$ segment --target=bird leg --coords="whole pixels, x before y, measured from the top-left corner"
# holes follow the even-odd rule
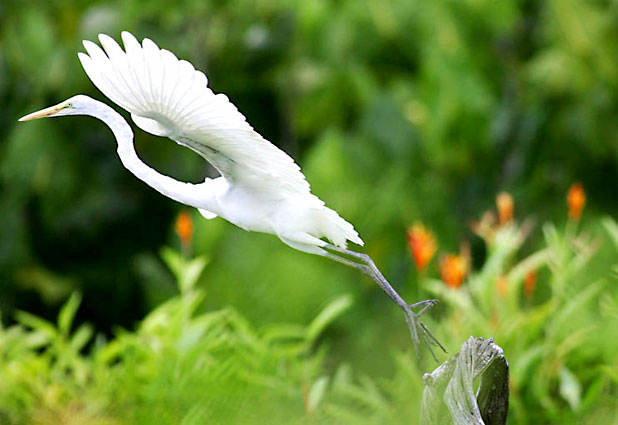
[[[437,303],[436,299],[427,300],[411,304],[406,303],[400,295],[394,290],[390,284],[381,273],[371,258],[366,254],[360,253],[335,246],[331,244],[327,244],[322,247],[330,250],[325,252],[324,256],[338,262],[360,270],[364,274],[376,282],[385,293],[404,311],[405,318],[418,356],[420,352],[420,339],[422,338],[427,345],[432,355],[437,362],[438,360],[431,346],[436,345],[446,352],[444,348],[424,323],[420,320],[420,316]],[[413,309],[419,307],[423,308],[416,314]],[[343,255],[354,258],[357,262],[343,256]],[[342,255],[338,255],[328,251],[333,251]]]

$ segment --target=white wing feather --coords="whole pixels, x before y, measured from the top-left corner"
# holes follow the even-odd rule
[[[142,129],[155,135],[166,136],[196,151],[215,166],[229,181],[242,184],[262,190],[286,191],[303,195],[310,193],[310,187],[295,161],[252,129],[244,117],[224,94],[216,94],[209,88],[206,76],[184,60],[178,60],[174,54],[159,47],[149,39],[144,39],[141,45],[129,32],[122,32],[125,51],[109,36],[101,34],[99,40],[104,49],[89,41],[83,41],[87,54],[79,53],[79,58],[86,73],[99,90],[118,105],[130,112],[135,123]]]

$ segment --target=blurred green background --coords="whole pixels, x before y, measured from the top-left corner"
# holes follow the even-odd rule
[[[532,218],[537,225],[520,249],[522,257],[536,251],[548,237],[540,225],[551,220],[561,230],[567,221],[566,193],[573,181],[581,181],[588,197],[582,224],[600,232],[599,217],[618,215],[618,4],[614,1],[534,0],[316,0],[307,2],[264,0],[206,1],[0,1],[0,211],[0,309],[5,326],[13,323],[18,309],[52,320],[72,292],[84,294],[76,321],[92,323],[96,332],[111,338],[118,327],[132,329],[148,312],[177,292],[174,277],[159,256],[162,245],[181,246],[173,226],[177,214],[187,208],[159,195],[124,169],[116,155],[113,135],[101,122],[82,116],[18,124],[17,118],[80,93],[111,103],[89,82],[76,57],[83,39],[94,40],[100,32],[119,39],[120,31],[128,30],[140,39],[147,37],[204,71],[214,92],[225,92],[258,132],[297,159],[317,195],[354,225],[366,243],[365,249],[397,290],[410,302],[433,296],[415,270],[406,241],[406,228],[420,220],[435,233],[441,251],[457,252],[462,241],[471,245],[473,269],[480,270],[491,250],[468,226],[494,205],[495,195],[504,189],[514,196],[516,219]],[[361,374],[377,378],[392,376],[397,367],[391,353],[412,349],[402,315],[375,284],[357,272],[328,260],[294,251],[272,236],[245,232],[219,219],[207,221],[191,210],[195,228],[191,253],[208,256],[209,262],[198,284],[207,293],[201,310],[209,311],[231,306],[256,327],[275,322],[309,323],[328,302],[342,294],[352,294],[354,304],[325,331],[320,342],[327,348],[326,370],[346,362]],[[193,153],[171,142],[136,130],[135,144],[141,157],[155,169],[181,180],[195,182],[214,175],[211,167]],[[618,255],[608,238],[595,275],[609,276]],[[433,328],[450,313],[446,304],[435,308],[428,321]],[[438,331],[451,353],[464,342]],[[540,273],[538,304],[551,294]],[[428,279],[439,276],[435,259],[428,270]],[[614,272],[610,295],[615,303],[617,290]],[[615,382],[602,390],[616,396]],[[494,336],[491,328],[476,336]]]

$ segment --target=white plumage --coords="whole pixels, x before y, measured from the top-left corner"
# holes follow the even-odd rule
[[[122,32],[124,51],[111,37],[101,34],[99,39],[104,49],[89,41],[83,41],[87,54],[79,52],[78,56],[86,73],[101,92],[130,113],[134,122],[143,130],[156,135],[168,137],[200,154],[216,168],[225,180],[216,182],[218,188],[227,187],[224,192],[218,194],[219,208],[212,211],[203,206],[195,205],[206,218],[218,215],[245,229],[277,234],[284,242],[298,249],[314,253],[322,252],[317,247],[323,244],[316,239],[326,237],[337,246],[346,247],[346,240],[362,245],[362,241],[352,226],[310,192],[310,187],[299,167],[288,155],[258,134],[224,94],[216,94],[209,88],[206,76],[186,61],[177,59],[173,53],[159,47],[149,39],[144,39],[141,45],[129,32]]]
[[[352,226],[310,192],[309,184],[293,159],[257,133],[225,95],[212,93],[205,75],[186,61],[177,59],[174,54],[159,47],[149,39],[144,39],[141,45],[129,32],[123,32],[124,51],[111,37],[102,34],[98,37],[104,49],[89,41],[84,41],[85,53],[78,54],[84,69],[95,85],[108,97],[130,113],[133,120],[140,128],[155,135],[168,137],[180,144],[193,150],[210,162],[221,173],[220,177],[195,184],[180,182],[158,172],[142,162],[135,151],[132,129],[120,114],[107,105],[84,95],[78,95],[56,105],[23,117],[19,121],[68,115],[88,115],[98,118],[108,125],[116,137],[118,154],[124,166],[137,177],[162,194],[181,203],[197,208],[204,217],[209,219],[219,216],[246,230],[275,234],[286,244],[298,250],[323,256],[358,269],[376,282],[403,311],[417,352],[422,338],[431,350],[430,344],[441,345],[418,317],[438,301],[436,299],[408,305],[389,284],[368,255],[346,249],[347,240],[363,246],[362,241]],[[423,307],[419,313],[413,312],[415,307]]]

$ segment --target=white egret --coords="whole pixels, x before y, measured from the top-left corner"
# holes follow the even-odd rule
[[[206,76],[184,60],[178,60],[175,55],[146,38],[141,45],[131,33],[122,32],[124,50],[110,37],[101,33],[99,40],[103,48],[90,41],[82,42],[88,54],[80,52],[78,56],[87,75],[101,92],[130,113],[135,124],[143,130],[158,136],[165,136],[199,154],[219,171],[220,177],[195,184],[181,182],[159,173],[141,161],[134,148],[132,129],[123,117],[106,104],[84,95],[78,95],[56,105],[23,117],[20,121],[69,115],[88,115],[99,119],[109,126],[117,140],[117,151],[123,165],[138,178],[162,194],[180,203],[194,207],[207,219],[219,216],[245,230],[275,234],[286,244],[300,251],[323,256],[358,269],[376,282],[404,311],[417,354],[421,338],[435,357],[431,345],[441,346],[419,317],[438,300],[428,300],[413,304],[406,303],[382,275],[368,255],[346,249],[347,241],[364,245],[355,228],[310,192],[310,187],[299,167],[292,158],[258,134],[224,94],[216,94],[209,88]]]

